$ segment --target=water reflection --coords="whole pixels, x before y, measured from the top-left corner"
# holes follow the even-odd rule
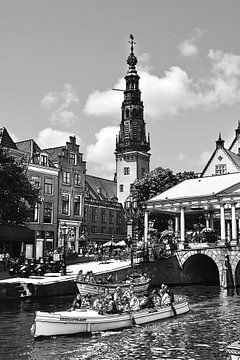
[[[32,323],[35,310],[53,311],[68,308],[72,301],[72,297],[64,297],[50,298],[40,301],[5,302],[0,304],[0,360],[14,360],[18,359],[29,360],[50,360],[109,359],[113,360],[122,359],[212,359],[228,359],[225,349],[226,345],[238,339],[239,337],[240,319],[239,315],[240,307],[239,297],[236,293],[231,295],[217,287],[190,286],[173,289],[177,293],[181,293],[189,297],[191,310],[188,314],[136,328],[131,328],[115,332],[108,332],[91,335],[53,337],[39,341],[34,341],[30,333],[30,328]]]

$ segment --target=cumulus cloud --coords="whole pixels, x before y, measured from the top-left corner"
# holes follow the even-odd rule
[[[77,117],[72,109],[72,107],[76,105],[79,101],[78,97],[73,87],[69,84],[65,84],[62,92],[50,92],[46,95],[45,95],[41,101],[41,107],[50,112],[50,118],[53,123],[57,123],[58,122],[63,124],[69,126],[74,123],[77,119]]]
[[[86,159],[91,168],[92,172],[99,174],[99,176],[108,178],[112,179],[115,171],[115,161],[114,152],[116,141],[116,136],[119,131],[119,127],[110,126],[108,127],[102,128],[99,132],[95,134],[96,142],[88,146],[87,149]]]
[[[198,47],[195,43],[198,39],[202,37],[203,33],[201,29],[197,28],[195,28],[193,32],[184,40],[179,44],[178,49],[182,55],[186,57],[190,57],[194,56],[198,54]]]
[[[146,117],[156,120],[161,118],[165,115],[174,115],[184,111],[193,109],[200,107],[209,109],[218,107],[222,105],[232,105],[240,102],[240,56],[229,53],[225,53],[219,50],[210,50],[207,56],[207,58],[210,63],[209,76],[197,79],[192,79],[185,70],[178,66],[173,66],[166,70],[162,76],[154,75],[147,71],[139,71],[140,79],[140,88],[142,92],[144,101]],[[101,91],[98,90],[89,95],[83,111],[88,115],[120,117],[120,107],[123,100],[123,93],[111,90]],[[117,81],[113,88],[125,89],[125,81],[123,77]]]
[[[47,148],[62,146],[64,146],[67,141],[69,141],[69,136],[75,136],[72,133],[63,131],[55,130],[49,127],[44,129],[40,131],[36,140],[37,143],[42,149]],[[81,139],[77,136],[76,137],[77,143],[79,144],[81,143]]]

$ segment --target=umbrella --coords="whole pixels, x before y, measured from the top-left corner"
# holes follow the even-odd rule
[[[105,243],[104,242],[103,247],[109,247],[115,245],[115,243],[111,241],[109,241]]]
[[[126,247],[126,244],[124,240],[122,240],[118,242],[114,245],[117,247]]]

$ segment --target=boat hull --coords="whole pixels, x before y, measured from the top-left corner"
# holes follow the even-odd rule
[[[109,293],[111,294],[115,292],[117,287],[120,287],[122,291],[123,292],[129,289],[129,283],[120,283],[104,284],[90,283],[76,280],[76,284],[81,295],[85,295],[89,293],[92,295],[95,295],[104,294],[108,288]],[[148,289],[150,283],[150,279],[145,281],[134,283],[133,282],[134,289],[136,293],[142,293]]]
[[[240,358],[240,342],[238,341],[236,342],[235,342],[227,346],[227,352],[230,356],[230,359],[233,360],[239,360]]]
[[[37,311],[35,317],[33,325],[31,330],[34,337],[35,338],[60,335],[71,335],[83,333],[91,333],[103,331],[116,330],[138,325],[140,325],[164,319],[175,316],[170,305],[166,306],[162,306],[154,309],[146,309],[138,311],[133,311],[128,313],[109,315],[100,315],[96,310],[86,310],[82,309],[76,310],[51,313]],[[177,315],[183,314],[189,311],[189,305],[186,299],[183,299],[175,303],[174,306]]]

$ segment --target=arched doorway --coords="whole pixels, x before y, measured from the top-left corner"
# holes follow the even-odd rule
[[[203,254],[195,254],[188,258],[184,264],[182,273],[183,279],[182,279],[185,284],[196,284],[215,285],[219,285],[219,273],[218,268],[216,264],[210,257]]]

